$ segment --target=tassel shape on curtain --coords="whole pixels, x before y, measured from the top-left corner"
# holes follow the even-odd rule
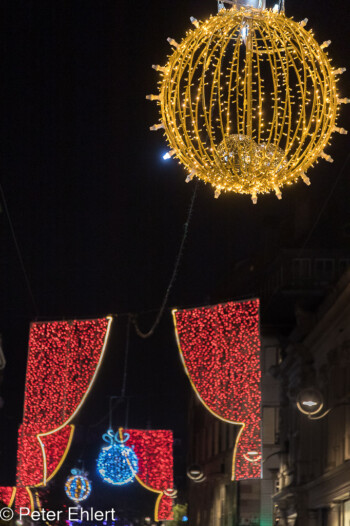
[[[127,446],[133,448],[138,460],[138,471],[135,478],[142,486],[158,495],[156,500],[154,516],[155,521],[159,521],[172,520],[172,499],[169,495],[173,492],[173,433],[169,430],[147,430],[127,429],[119,428],[118,432],[121,439],[126,435],[130,435],[127,441]]]

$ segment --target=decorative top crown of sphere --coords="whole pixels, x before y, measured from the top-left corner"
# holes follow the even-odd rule
[[[261,8],[265,8],[265,0],[233,0],[226,2],[235,6],[236,7],[250,7]]]
[[[167,39],[174,49],[165,67],[153,66],[161,75],[158,95],[148,95],[147,99],[158,101],[162,122],[151,127],[151,130],[163,129],[170,148],[167,157],[176,157],[188,172],[187,182],[195,176],[215,187],[215,196],[229,191],[250,195],[256,204],[258,194],[274,191],[280,200],[282,187],[294,183],[300,178],[307,184],[311,184],[305,173],[320,157],[332,163],[332,158],[324,151],[334,132],[348,133],[336,125],[339,103],[349,103],[350,99],[339,99],[337,92],[337,78],[346,68],[333,69],[325,50],[331,41],[318,45],[311,31],[306,30],[307,19],[298,23],[276,10],[265,9],[265,0],[231,0],[231,9],[222,8],[218,14],[201,23],[191,17],[194,29],[188,31],[180,44],[171,38]]]

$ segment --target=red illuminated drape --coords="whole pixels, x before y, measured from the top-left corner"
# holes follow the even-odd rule
[[[10,507],[11,507],[14,499],[15,498],[16,488],[12,487],[0,487],[0,502],[4,504],[5,506]]]
[[[217,417],[227,422],[241,425],[234,452],[232,471],[232,478],[239,479],[259,478],[261,474],[261,414],[259,308],[259,299],[235,302],[186,310],[173,310],[175,329],[179,348],[183,363],[193,388],[207,409]]]
[[[47,481],[54,476],[62,463],[69,449],[74,427],[69,424],[82,405],[90,389],[102,359],[111,321],[110,317],[92,320],[36,323],[31,324],[26,380],[23,424],[19,429],[17,464],[17,481],[16,508],[23,506],[32,506],[30,487],[46,485]]]
[[[155,509],[155,521],[172,520],[172,499],[163,492],[169,493],[173,488],[173,435],[172,431],[164,430],[146,430],[124,429],[120,428],[119,432],[129,434],[129,438],[127,442],[128,447],[133,447],[138,459],[138,472],[136,477],[139,482],[148,489],[158,494]]]

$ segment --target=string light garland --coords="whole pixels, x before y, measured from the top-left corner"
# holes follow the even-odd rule
[[[65,484],[65,490],[66,494],[70,499],[76,503],[86,500],[89,496],[91,492],[91,483],[87,477],[87,473],[82,470],[75,468],[71,470],[72,475],[68,477],[68,478]]]
[[[260,344],[259,321],[259,300],[253,299],[246,301],[229,303],[186,310],[173,310],[173,316],[176,336],[180,354],[184,367],[194,390],[207,409],[216,417],[228,423],[240,425],[233,456],[232,479],[240,480],[261,477],[261,435]]]
[[[71,444],[74,426],[68,425],[78,412],[91,388],[102,360],[108,338],[112,319],[108,317],[94,320],[77,320],[58,322],[32,323],[30,331],[23,422],[19,432],[17,460],[17,480],[16,509],[26,506],[33,509],[33,500],[30,487],[44,486],[56,473],[62,464]]]
[[[281,188],[302,179],[307,185],[311,183],[305,172],[321,159],[334,162],[325,150],[334,132],[345,134],[346,130],[336,127],[340,104],[350,103],[350,99],[340,97],[337,88],[338,77],[346,68],[333,68],[327,53],[328,41],[318,45],[311,30],[306,30],[307,19],[299,23],[277,10],[250,7],[248,2],[235,0],[231,9],[222,8],[217,15],[202,22],[190,18],[194,26],[180,43],[168,38],[173,50],[165,66],[151,66],[160,73],[159,94],[145,97],[159,104],[161,121],[150,129],[163,131],[170,148],[167,157],[176,157],[188,173],[187,182],[195,177],[214,186],[216,198],[224,191],[250,195],[255,204],[258,194],[274,191],[278,199],[282,197]]]
[[[138,471],[138,459],[132,447],[128,447],[125,443],[129,441],[130,434],[124,433],[120,438],[119,432],[115,434],[110,428],[103,436],[103,440],[109,445],[102,448],[97,461],[97,468],[98,472],[105,482],[114,485],[124,485],[133,482]]]

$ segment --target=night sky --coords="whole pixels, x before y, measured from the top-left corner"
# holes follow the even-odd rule
[[[176,161],[161,159],[167,148],[161,132],[149,132],[149,127],[158,121],[157,104],[144,100],[147,93],[156,93],[158,76],[151,64],[164,64],[170,49],[167,36],[180,40],[190,25],[190,15],[202,20],[218,9],[214,0],[160,0],[129,2],[106,0],[2,0],[0,7],[1,74],[0,149],[1,183],[34,299],[33,303],[14,245],[3,199],[0,217],[0,328],[7,363],[0,391],[6,404],[0,411],[0,484],[14,484],[17,428],[21,419],[29,323],[33,320],[94,317],[110,314],[117,315],[105,364],[78,423],[77,441],[63,471],[65,476],[78,457],[83,457],[91,471],[107,421],[99,422],[108,411],[108,396],[120,394],[126,331],[127,313],[137,313],[141,328],[148,329],[155,318],[170,278],[195,184],[185,184],[185,174]],[[262,252],[268,229],[278,229],[278,248],[291,245],[290,231],[302,204],[307,202],[310,210],[308,245],[328,246],[336,238],[344,247],[339,231],[350,221],[349,200],[349,164],[345,165],[349,150],[349,137],[336,135],[329,152],[336,161],[332,165],[322,162],[310,172],[311,187],[300,183],[284,192],[282,202],[271,196],[261,197],[254,208],[248,196],[225,195],[216,200],[210,187],[199,184],[184,255],[164,318],[154,336],[145,342],[131,332],[127,392],[131,397],[129,424],[135,427],[161,427],[173,429],[179,441],[176,471],[180,486],[185,467],[186,411],[189,388],[179,362],[169,308],[199,305],[236,298],[230,283],[237,263]],[[330,53],[337,67],[348,66],[350,10],[347,0],[286,0],[286,12],[297,20],[308,17],[320,43],[331,38]],[[350,97],[349,73],[344,74],[339,84],[341,95]],[[350,129],[349,106],[343,106],[339,125]],[[122,405],[115,411],[116,426],[125,417]]]

